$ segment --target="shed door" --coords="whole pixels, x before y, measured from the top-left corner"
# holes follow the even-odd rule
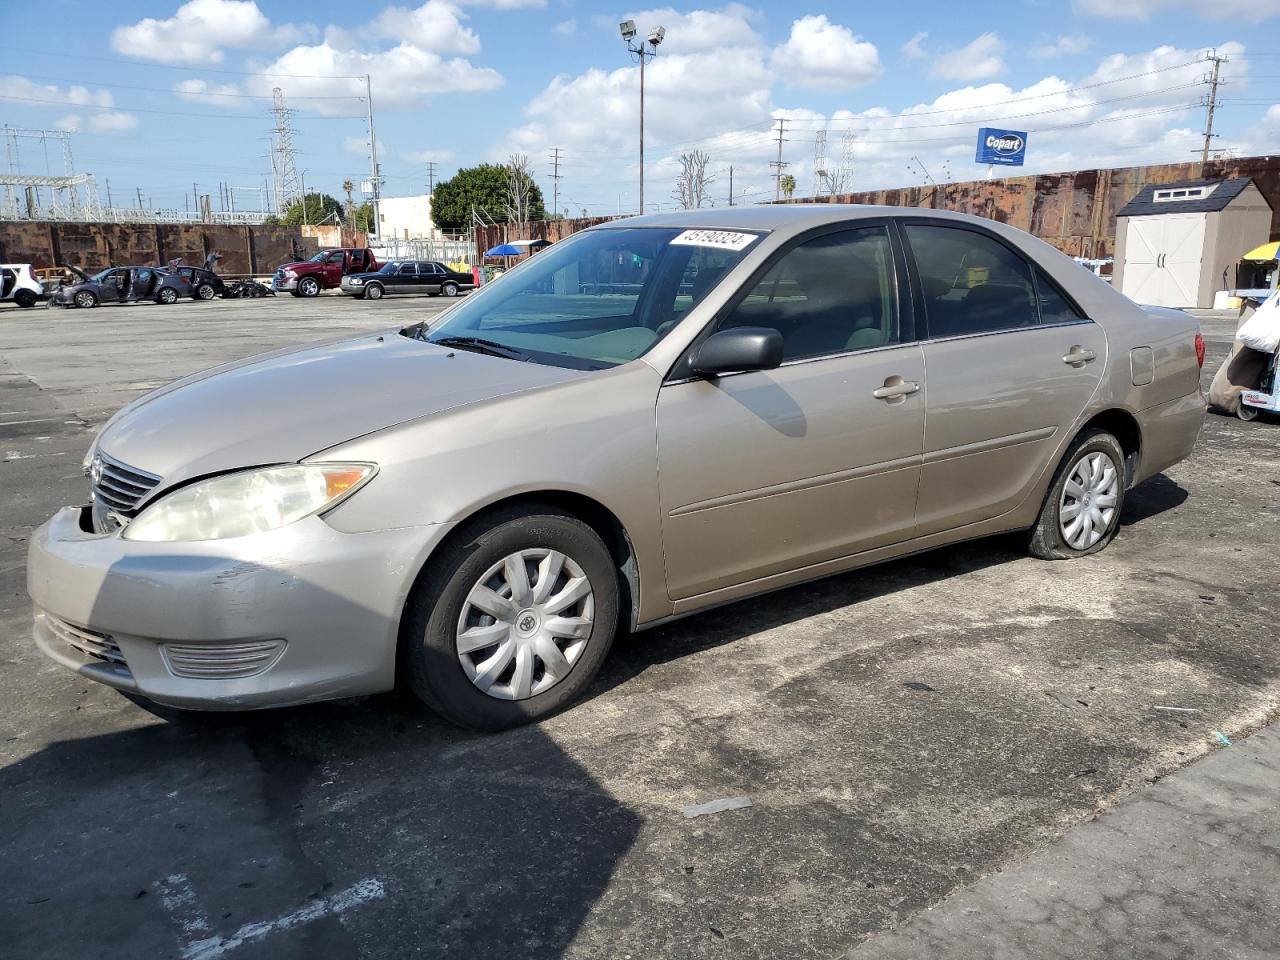
[[[1197,305],[1200,269],[1205,229],[1205,217],[1201,214],[1167,214],[1158,216],[1128,218],[1124,271],[1122,292],[1137,302],[1146,305],[1184,307]]]

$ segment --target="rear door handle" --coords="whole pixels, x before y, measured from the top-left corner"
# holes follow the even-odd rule
[[[904,398],[919,391],[920,387],[918,382],[904,380],[897,374],[886,379],[885,384],[881,387],[874,390],[872,396],[877,399],[891,401]]]
[[[1085,349],[1078,345],[1074,345],[1066,355],[1062,357],[1062,361],[1070,366],[1080,367],[1096,358],[1094,351]]]

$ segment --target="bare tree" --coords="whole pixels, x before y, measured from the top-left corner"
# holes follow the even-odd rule
[[[507,195],[506,204],[508,221],[515,223],[523,223],[529,220],[530,196],[532,180],[529,170],[529,161],[526,154],[513,153],[505,166],[507,174]]]
[[[710,186],[715,181],[715,175],[708,172],[709,155],[700,149],[681,155],[679,159],[681,170],[677,177],[675,188],[672,193],[672,197],[681,204],[684,209],[700,209],[708,195]]]

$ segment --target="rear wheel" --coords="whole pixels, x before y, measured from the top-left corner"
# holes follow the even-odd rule
[[[450,281],[446,281],[441,288],[441,293],[446,297],[452,298],[457,296],[459,292],[459,288],[456,282]]]
[[[96,295],[92,291],[85,290],[77,292],[74,296],[73,301],[78,308],[92,308],[97,306],[99,301]]]
[[[206,301],[214,299],[216,295],[216,291],[212,284],[204,283],[198,286],[196,290],[197,299]]]
[[[163,287],[156,293],[156,302],[165,305],[172,305],[178,300],[179,296],[176,290],[171,287]]]
[[[298,282],[297,289],[298,295],[309,298],[317,296],[320,292],[320,285],[318,281],[311,277],[304,277]]]
[[[1117,533],[1124,498],[1126,477],[1124,453],[1114,435],[1099,429],[1090,429],[1079,435],[1068,449],[1047,495],[1039,517],[1029,534],[1028,549],[1033,556],[1048,560],[1066,559],[1094,554],[1105,548]]]
[[[381,284],[375,282],[367,285],[364,292],[364,297],[368,299],[375,300],[379,299],[384,295],[384,290]]]
[[[18,307],[27,308],[34,306],[37,301],[37,296],[33,291],[25,289],[20,289],[14,292],[13,298]]]
[[[612,558],[602,539],[584,522],[551,507],[532,507],[493,516],[452,540],[435,559],[409,599],[404,639],[409,682],[417,696],[453,722],[479,730],[501,730],[544,718],[578,699],[598,672],[616,633],[619,605],[618,579]]]
[[[1241,401],[1238,404],[1236,412],[1238,418],[1243,421],[1249,422],[1257,419],[1259,412],[1257,408],[1249,406]]]

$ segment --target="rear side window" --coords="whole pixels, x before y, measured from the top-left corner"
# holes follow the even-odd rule
[[[1036,325],[1040,321],[1036,291],[1028,263],[998,241],[974,231],[941,226],[913,224],[904,227],[922,285],[930,338],[935,338],[1018,329]]]
[[[1056,324],[1078,322],[1086,319],[1065,298],[1047,277],[1044,272],[1037,267],[1035,273],[1040,319],[1041,324]]]
[[[784,345],[783,361],[833,355],[899,343],[899,330],[893,253],[885,227],[868,227],[823,235],[798,245],[780,257],[720,327],[772,327],[781,333]]]

